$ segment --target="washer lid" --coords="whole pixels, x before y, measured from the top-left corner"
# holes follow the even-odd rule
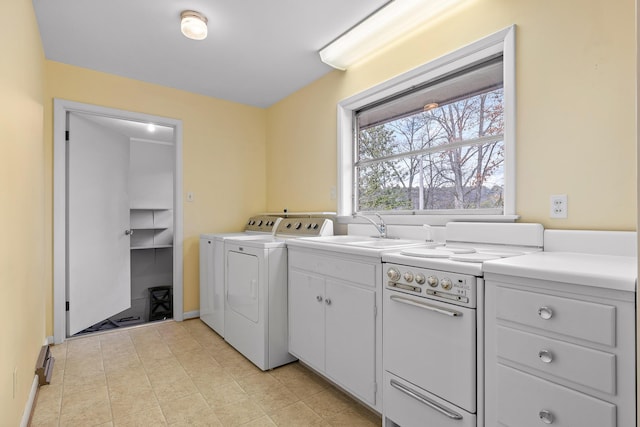
[[[502,258],[499,255],[482,253],[472,253],[468,254],[453,254],[448,258],[454,261],[468,262],[483,263],[481,262],[493,260]]]
[[[452,246],[445,245],[445,246],[436,247],[435,249],[438,250],[447,251],[451,253],[458,254],[466,254],[475,253],[476,251],[475,249],[470,247]]]
[[[403,255],[416,257],[427,258],[449,258],[455,252],[438,249],[424,248],[407,248],[399,252]]]

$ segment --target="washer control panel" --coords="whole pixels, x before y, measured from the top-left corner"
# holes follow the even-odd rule
[[[402,265],[390,263],[383,263],[383,270],[387,287],[399,291],[473,308],[476,307],[476,290],[477,278],[474,276],[449,272]]]
[[[288,218],[283,218],[279,223],[275,231],[275,235],[284,236],[306,237],[325,236],[333,235],[333,223],[330,219],[321,217],[292,217]]]

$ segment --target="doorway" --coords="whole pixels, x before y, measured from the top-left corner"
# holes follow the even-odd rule
[[[172,289],[172,315],[175,320],[183,321],[182,251],[182,123],[178,120],[62,100],[54,99],[54,255],[53,259],[54,277],[53,311],[54,317],[54,343],[62,343],[67,336],[72,323],[77,330],[79,323],[71,321],[71,312],[76,320],[82,315],[72,311],[67,312],[68,303],[75,304],[70,298],[77,299],[76,304],[87,304],[94,291],[84,295],[78,294],[77,285],[69,286],[79,276],[70,257],[79,250],[69,246],[71,234],[82,235],[83,228],[72,222],[73,197],[88,197],[91,193],[84,190],[87,186],[73,186],[74,175],[69,174],[70,166],[74,160],[72,146],[75,131],[68,135],[70,121],[74,120],[77,127],[79,121],[99,126],[98,132],[112,130],[115,124],[136,128],[152,124],[160,129],[169,129],[172,141],[160,141],[164,146],[163,152],[170,152],[173,172],[167,184],[170,188],[170,198],[164,197],[164,202],[149,201],[148,193],[140,189],[140,179],[129,188],[143,198],[127,206],[126,223],[112,225],[118,233],[118,241],[126,241],[128,262],[128,247],[150,245],[137,252],[137,256],[147,259],[156,259],[156,255],[171,265],[169,272]],[[128,135],[127,140],[138,148],[130,152],[142,152],[144,156],[155,141],[147,140],[120,127],[116,133]],[[163,225],[142,226],[134,224],[147,221],[148,217],[162,221]],[[131,265],[125,265],[121,257],[118,266],[122,277],[122,271],[130,272]],[[166,245],[167,232],[172,235],[171,250],[163,249]],[[104,293],[104,298],[114,299],[115,292],[110,289]],[[123,307],[121,297],[120,302],[114,305],[116,315]],[[88,217],[100,217],[101,213],[99,209],[89,213]],[[100,176],[98,171],[93,178],[98,183],[108,175]],[[95,224],[79,224],[83,227],[102,228]],[[136,291],[129,282],[126,286],[130,294]],[[99,261],[92,266],[95,270],[103,267]],[[128,174],[128,158],[118,168],[123,169],[125,162]],[[123,198],[115,193],[111,200]],[[84,140],[96,139],[91,135]],[[108,166],[104,173],[109,174]]]

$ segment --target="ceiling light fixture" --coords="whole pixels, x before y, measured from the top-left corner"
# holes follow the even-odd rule
[[[186,10],[181,13],[181,30],[183,35],[188,38],[195,40],[202,40],[206,38],[208,33],[207,25],[208,21],[205,16],[198,12],[190,10]]]
[[[322,61],[338,70],[344,70],[357,61],[417,27],[419,25],[443,12],[447,8],[462,0],[392,0],[321,49],[319,53]]]
[[[424,104],[423,111],[426,112],[427,112],[434,109],[439,107],[439,104],[435,102],[433,102],[425,105]]]

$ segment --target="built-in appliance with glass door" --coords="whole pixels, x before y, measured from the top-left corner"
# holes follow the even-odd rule
[[[274,235],[240,240],[229,239],[225,243],[226,262],[225,301],[225,340],[262,370],[272,369],[295,360],[288,351],[287,278],[287,253],[286,240],[294,238],[329,235],[333,234],[333,222],[327,218],[315,217],[283,218],[278,225]]]

